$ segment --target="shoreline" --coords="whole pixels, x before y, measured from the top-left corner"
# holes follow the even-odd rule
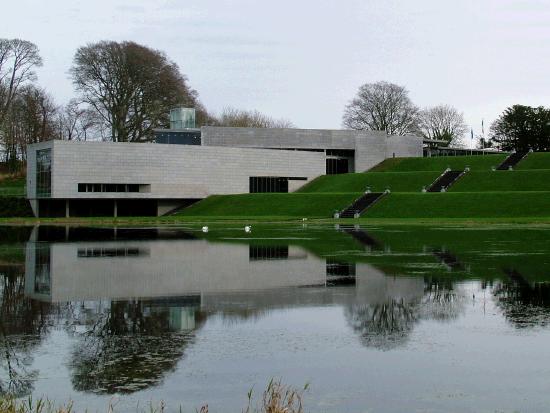
[[[245,218],[241,217],[213,217],[126,217],[122,218],[104,217],[58,218],[42,218],[20,217],[0,218],[0,226],[28,226],[45,225],[102,226],[107,225],[112,226],[127,225],[139,227],[150,226],[198,225],[209,224],[219,226],[237,224],[283,225],[288,224],[339,225],[384,226],[453,226],[460,225],[468,227],[482,225],[525,226],[550,227],[550,217],[527,217],[445,218],[380,218],[376,219],[362,218],[352,219],[316,218],[276,217],[262,216]]]

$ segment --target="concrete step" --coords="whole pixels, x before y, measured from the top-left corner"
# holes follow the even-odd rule
[[[449,170],[445,172],[435,181],[427,188],[427,192],[444,192],[462,176],[466,172],[464,171]]]
[[[356,214],[361,215],[367,208],[371,206],[381,198],[386,193],[365,193],[352,204],[340,213],[340,218],[354,218]]]
[[[511,169],[524,158],[526,157],[529,152],[527,151],[522,151],[520,152],[515,152],[510,154],[496,169],[499,170],[509,170]]]

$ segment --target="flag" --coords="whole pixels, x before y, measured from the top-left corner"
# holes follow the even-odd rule
[[[484,135],[484,121],[482,118],[482,135]]]
[[[471,130],[471,140],[475,139],[474,138],[474,135],[473,128]]]

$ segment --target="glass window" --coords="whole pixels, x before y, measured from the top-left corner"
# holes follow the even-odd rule
[[[249,193],[288,193],[288,185],[289,177],[249,177]]]
[[[36,151],[36,195],[40,198],[44,198],[51,197],[51,149],[45,149]]]
[[[115,193],[138,192],[150,192],[151,188],[151,184],[119,184],[107,183],[103,184],[97,183],[78,183],[78,192],[100,192]]]

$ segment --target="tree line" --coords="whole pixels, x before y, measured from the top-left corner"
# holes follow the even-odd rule
[[[169,127],[169,110],[181,106],[195,108],[197,126],[209,125],[263,127],[293,127],[292,123],[284,119],[275,119],[260,112],[226,108],[218,115],[209,112],[201,102],[197,91],[192,88],[176,63],[170,60],[164,52],[131,42],[100,41],[77,48],[69,73],[75,90],[75,97],[64,105],[58,105],[50,93],[38,85],[36,69],[44,65],[37,46],[31,42],[18,39],[0,39],[0,150],[1,160],[13,169],[26,158],[26,145],[50,139],[79,140],[109,140],[117,142],[141,142],[153,140],[153,129]]]
[[[349,129],[383,131],[389,134],[406,135],[411,134],[421,136],[426,139],[438,141],[438,145],[460,147],[464,145],[465,136],[469,129],[465,122],[463,114],[449,105],[442,105],[421,109],[412,102],[405,87],[386,82],[362,84],[357,94],[346,106],[343,117],[343,125]],[[479,149],[493,148],[505,151],[550,151],[550,108],[513,105],[505,110],[491,125],[488,140],[483,136],[477,136]]]
[[[275,119],[260,112],[226,108],[218,116],[207,110],[181,70],[164,52],[129,41],[100,41],[77,48],[69,72],[76,96],[64,105],[57,104],[50,93],[38,85],[36,69],[44,65],[37,46],[31,42],[19,39],[0,39],[0,161],[14,167],[26,158],[26,145],[50,139],[79,140],[109,140],[117,142],[141,142],[153,140],[153,129],[169,127],[169,109],[180,106],[196,108],[197,127],[207,125],[269,128],[294,126],[287,119]],[[412,134],[436,141],[443,146],[462,146],[468,130],[463,114],[451,106],[443,105],[421,109],[412,102],[405,87],[387,82],[362,84],[355,97],[345,106],[342,125],[350,129],[383,131],[389,134],[405,135]],[[481,144],[505,150],[550,150],[550,109],[516,105],[509,108],[490,126],[490,140]]]
[[[343,116],[343,125],[349,129],[383,131],[392,135],[418,135],[428,139],[441,141],[440,146],[464,146],[464,137],[468,130],[463,114],[456,109],[448,105],[440,105],[433,107],[421,109],[413,103],[406,87],[383,81],[375,83],[368,83],[361,86],[357,94],[346,107]]]

